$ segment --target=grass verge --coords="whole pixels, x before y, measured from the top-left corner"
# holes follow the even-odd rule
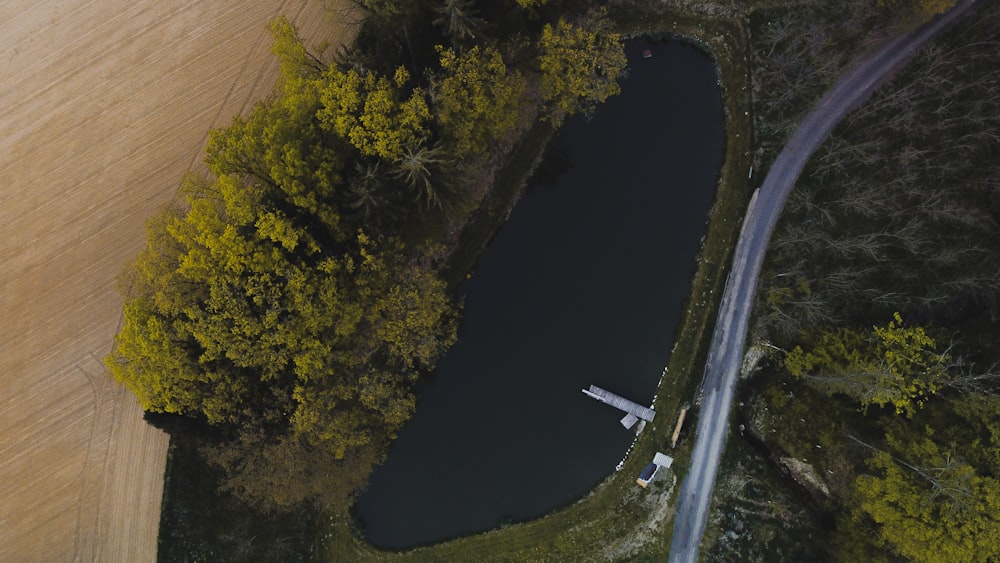
[[[498,172],[494,185],[470,220],[457,248],[450,258],[445,268],[443,278],[453,290],[465,280],[492,239],[506,221],[521,195],[530,177],[543,157],[545,150],[555,131],[549,123],[540,121],[535,124],[512,152],[508,164]]]

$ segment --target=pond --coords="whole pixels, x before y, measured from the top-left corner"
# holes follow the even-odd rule
[[[580,389],[595,384],[644,405],[650,405],[671,350],[715,191],[724,145],[722,103],[713,61],[689,43],[636,40],[625,45],[631,71],[621,93],[599,108],[591,120],[581,117],[568,121],[550,147],[542,168],[462,289],[465,306],[458,342],[441,361],[433,383],[421,394],[415,416],[402,428],[385,464],[377,468],[355,508],[369,541],[380,548],[401,549],[535,518],[582,497],[615,470],[635,436],[618,423],[624,413],[585,396]]]

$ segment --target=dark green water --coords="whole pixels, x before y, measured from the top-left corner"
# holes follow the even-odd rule
[[[584,396],[580,389],[595,384],[649,406],[672,347],[716,185],[724,145],[722,104],[713,62],[694,47],[678,42],[655,44],[635,40],[626,46],[631,70],[621,94],[600,107],[591,121],[580,117],[568,122],[551,148],[536,179],[463,288],[466,308],[458,342],[440,363],[436,380],[421,396],[415,416],[401,431],[384,465],[377,469],[355,509],[370,542],[379,547],[400,549],[534,518],[582,497],[613,471],[635,436],[618,423],[623,413]],[[640,53],[648,47],[654,56],[645,60]]]

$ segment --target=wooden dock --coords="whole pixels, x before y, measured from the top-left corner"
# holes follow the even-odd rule
[[[582,390],[584,394],[604,403],[615,407],[627,413],[626,417],[622,421],[623,426],[629,428],[639,419],[647,421],[653,421],[656,412],[651,408],[645,407],[592,384],[589,389]]]

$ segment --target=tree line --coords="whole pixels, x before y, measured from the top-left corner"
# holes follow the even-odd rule
[[[585,112],[616,92],[626,64],[619,36],[605,29],[601,12],[569,2],[524,1],[508,2],[360,0],[365,15],[355,43],[333,54],[309,51],[286,18],[271,22],[272,51],[281,64],[276,93],[210,136],[205,161],[210,176],[187,176],[180,187],[186,203],[161,213],[148,223],[146,247],[123,274],[124,321],[107,364],[113,377],[137,395],[144,411],[166,414],[167,426],[191,428],[207,438],[203,453],[223,474],[223,488],[265,512],[312,501],[326,508],[345,510],[417,403],[413,388],[455,340],[459,310],[441,275],[442,264],[454,247],[442,244],[442,234],[462,227],[489,187],[493,174],[531,124],[542,119],[556,125],[574,113]]]

